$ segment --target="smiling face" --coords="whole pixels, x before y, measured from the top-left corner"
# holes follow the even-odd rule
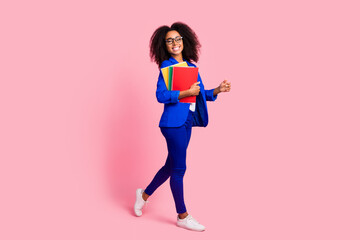
[[[182,39],[179,43],[174,40],[171,44],[166,43],[166,46],[167,50],[171,55],[173,57],[176,59],[182,59],[183,42]],[[172,30],[168,32],[165,37],[165,40],[174,39],[177,37],[181,37],[179,33],[177,31],[173,30]]]

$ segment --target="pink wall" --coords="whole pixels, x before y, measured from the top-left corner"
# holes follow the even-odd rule
[[[359,202],[360,118],[359,114],[360,46],[358,1],[188,1],[144,1],[140,2],[104,1],[36,1],[8,1],[0,5],[1,40],[0,49],[0,104],[1,108],[0,149],[0,239],[262,239],[286,240],[305,239],[359,239]],[[226,77],[232,82],[232,92],[220,95],[215,103],[208,103],[210,122],[208,128],[194,128],[188,155],[188,168],[185,178],[185,198],[189,212],[208,228],[204,233],[186,231],[175,226],[176,213],[168,181],[151,198],[143,217],[137,218],[132,215],[135,188],[146,186],[165,161],[166,153],[165,141],[158,127],[163,105],[156,102],[155,93],[158,70],[156,65],[150,62],[148,44],[152,32],[162,24],[168,25],[179,20],[188,24],[197,32],[203,47],[198,65],[206,88],[214,88]]]

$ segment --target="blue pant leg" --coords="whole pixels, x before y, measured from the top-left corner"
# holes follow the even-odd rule
[[[192,116],[193,114],[190,110],[189,113],[186,123],[185,121],[185,126],[187,134],[187,148],[188,146],[190,141],[192,130]]]
[[[144,191],[145,191],[146,194],[151,195],[152,195],[154,191],[166,181],[170,176],[171,171],[170,166],[170,158],[168,154],[168,156],[165,165],[159,170],[151,182]]]
[[[181,127],[175,128],[161,128],[162,133],[166,139],[170,158],[171,175],[170,178],[170,185],[175,203],[177,213],[182,213],[186,212],[186,207],[184,202],[183,183],[183,179],[186,169],[186,151],[188,143],[188,134],[185,125]]]
[[[186,169],[186,150],[188,146],[190,140],[192,127],[192,114],[193,113],[189,112],[188,119],[182,127],[176,128],[161,128],[162,133],[166,139],[169,153],[165,164],[157,173],[152,181],[145,190],[145,194],[152,195],[155,190],[166,181],[169,176],[171,176],[170,180],[170,184],[174,199],[176,207],[177,213],[182,213],[186,212],[186,208],[184,203],[183,190],[183,177],[185,173]]]

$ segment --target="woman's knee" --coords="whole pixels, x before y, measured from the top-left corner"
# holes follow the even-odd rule
[[[169,175],[171,175],[171,168],[169,164],[166,164],[161,168],[163,172]]]
[[[184,168],[173,168],[171,172],[171,174],[172,176],[183,177],[186,171],[186,167],[182,167]]]

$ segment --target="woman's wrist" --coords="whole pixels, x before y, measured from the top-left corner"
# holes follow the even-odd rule
[[[180,93],[178,99],[185,98],[186,97],[193,96],[193,94],[189,88],[188,90],[186,90],[180,91]]]
[[[218,86],[218,87],[214,89],[213,94],[215,96],[219,94],[220,92],[220,86]]]

